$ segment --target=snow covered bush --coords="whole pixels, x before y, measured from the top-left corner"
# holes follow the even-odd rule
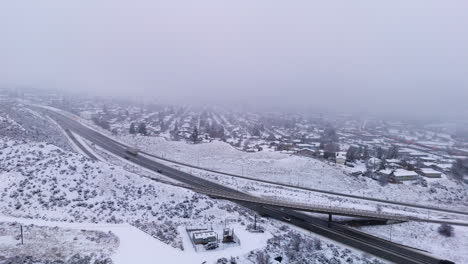
[[[454,230],[453,226],[452,226],[448,224],[444,223],[440,225],[438,229],[439,234],[440,234],[447,237],[452,237],[454,234]]]
[[[265,250],[253,252],[247,257],[255,263],[271,263],[272,259],[279,260],[283,263],[336,263],[383,263],[378,260],[357,255],[348,249],[344,249],[333,244],[324,244],[320,239],[307,236],[290,228],[285,226],[285,228],[280,228],[285,231],[269,239]]]

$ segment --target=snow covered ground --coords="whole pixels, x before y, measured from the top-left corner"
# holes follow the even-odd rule
[[[272,235],[268,233],[250,233],[238,224],[231,226],[237,230],[236,234],[244,242],[239,246],[222,250],[200,253],[194,251],[184,231],[181,229],[185,251],[174,248],[154,238],[142,231],[128,224],[103,224],[81,223],[69,223],[0,216],[0,262],[2,256],[10,257],[19,256],[18,251],[22,255],[33,255],[40,260],[64,259],[60,256],[89,255],[93,254],[103,259],[109,255],[115,264],[124,264],[137,262],[141,264],[152,264],[156,261],[164,263],[204,263],[202,262],[213,263],[226,256],[241,256],[247,254],[251,251],[264,247]],[[17,238],[20,223],[24,228],[24,247]],[[40,254],[35,254],[33,250],[39,250]],[[58,250],[60,254],[56,255]]]
[[[299,185],[301,186],[384,199],[424,204],[432,206],[439,206],[468,210],[468,190],[463,186],[446,178],[428,182],[428,187],[412,183],[398,184],[389,184],[383,187],[376,181],[366,177],[354,177],[346,174],[347,170],[344,166],[329,164],[319,160],[276,152],[266,151],[251,153],[240,151],[225,143],[218,141],[202,144],[190,144],[178,141],[168,141],[163,138],[157,137],[129,136],[119,136],[120,140],[136,146],[145,151],[170,159],[208,168],[261,179]]]
[[[454,226],[454,237],[446,237],[438,233],[437,229],[441,225],[435,224],[419,223],[413,222],[403,223],[403,224],[384,226],[368,226],[359,228],[363,231],[398,243],[425,250],[443,259],[447,259],[459,263],[468,263],[468,254],[466,254],[468,247],[468,227]]]
[[[220,214],[219,206],[225,206],[217,202],[182,188],[164,185],[128,172],[119,167],[112,166],[102,162],[95,162],[75,153],[66,152],[52,145],[43,143],[26,143],[4,139],[0,152],[0,161],[2,165],[0,171],[2,180],[0,181],[2,213],[13,216],[39,218],[58,221],[79,222],[101,222],[116,223],[127,222],[131,223],[176,247],[181,247],[181,241],[177,237],[176,225],[186,220],[201,221],[205,219],[211,219]],[[162,227],[173,231],[165,234],[158,229]],[[155,226],[154,221],[161,224]]]
[[[65,260],[71,263],[76,263],[79,261],[100,261],[100,263],[111,263],[110,256],[114,253],[119,246],[119,238],[110,230],[101,231],[95,228],[87,229],[83,225],[67,226],[62,223],[56,223],[0,216],[0,263],[27,263],[30,261],[35,261],[42,263]],[[23,231],[23,245],[21,242],[21,226]]]
[[[24,105],[10,102],[2,102],[0,105],[0,135],[20,140],[29,140],[39,142],[46,142],[55,144],[65,150],[72,150],[66,138],[57,126],[50,122],[50,120],[29,108],[24,107]]]

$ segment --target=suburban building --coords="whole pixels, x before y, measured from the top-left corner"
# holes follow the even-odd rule
[[[442,174],[442,173],[433,169],[428,168],[424,168],[422,169],[421,170],[421,175],[426,176],[424,177],[435,178],[441,178]]]
[[[371,158],[369,158],[366,162],[366,163],[367,168],[374,169],[372,170],[377,170],[380,166],[380,165],[382,162],[383,161],[377,158],[373,157]]]
[[[384,176],[391,176],[393,172],[393,170],[389,169],[384,169],[386,170],[382,170],[378,171],[378,174]]]
[[[387,166],[386,167],[394,169],[399,168],[401,168],[401,160],[397,159],[387,159],[386,162],[387,162]]]
[[[431,167],[434,169],[441,171],[445,171],[446,172],[450,171],[453,165],[451,164],[433,164]]]
[[[398,169],[393,172],[392,176],[395,180],[400,181],[416,180],[419,175],[415,172],[414,171],[410,171],[403,169]]]
[[[312,157],[316,156],[316,152],[312,150],[308,149],[301,149],[299,150],[294,154],[307,157]]]
[[[315,144],[308,144],[302,143],[300,144],[296,144],[297,147],[301,149],[306,149],[313,150],[319,147],[319,144],[318,146]]]
[[[430,157],[420,157],[420,160],[423,162],[437,162],[437,159]]]
[[[346,160],[346,152],[336,152],[335,156],[335,160],[337,164],[345,164]]]

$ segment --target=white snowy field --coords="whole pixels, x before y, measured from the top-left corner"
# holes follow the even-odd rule
[[[10,254],[14,254],[12,250],[28,252],[35,250],[41,252],[39,256],[46,257],[53,254],[58,249],[62,255],[72,256],[76,254],[89,252],[93,253],[102,252],[104,256],[110,256],[115,264],[138,263],[142,264],[165,263],[171,264],[186,263],[215,263],[219,258],[241,256],[257,249],[263,248],[272,236],[269,232],[263,233],[250,233],[238,224],[230,226],[236,230],[236,234],[243,243],[239,246],[218,250],[199,253],[194,251],[183,228],[179,228],[181,232],[185,250],[178,249],[170,246],[134,227],[128,224],[104,224],[82,223],[69,223],[0,216],[0,223],[11,223],[22,224],[25,228],[25,243],[22,247],[15,238],[0,235],[0,248],[6,250],[7,246],[12,248]],[[40,239],[41,236],[34,236],[30,230],[34,227],[36,229],[43,228],[42,236],[47,238],[46,240]],[[101,240],[92,239],[96,234],[100,234]],[[38,250],[46,245],[46,249]],[[15,226],[15,231],[20,231]],[[117,238],[116,243],[112,240]]]
[[[468,191],[466,187],[446,178],[435,181],[429,181],[427,187],[410,183],[400,184],[392,184],[382,187],[376,181],[366,177],[354,177],[347,175],[345,167],[325,163],[319,160],[276,152],[268,151],[249,153],[238,150],[226,143],[218,141],[201,144],[190,144],[180,141],[168,141],[163,138],[138,136],[118,136],[119,141],[126,142],[150,153],[170,159],[221,171],[267,180],[300,185],[301,186],[352,194],[391,200],[424,204],[434,206],[448,207],[468,211]]]
[[[438,233],[437,229],[441,225],[424,223],[409,222],[395,225],[383,226],[371,226],[361,227],[360,229],[365,232],[399,243],[413,247],[426,250],[431,254],[435,255],[443,259],[447,259],[455,262],[456,263],[468,263],[468,240],[468,227],[457,226],[453,226],[454,230],[454,235],[451,237],[446,237]]]
[[[49,222],[38,220],[0,216],[0,264],[5,258],[8,263],[19,263],[26,260],[27,256],[40,263],[48,261],[61,261],[66,260],[70,262],[82,260],[83,262],[88,256],[93,261],[101,261],[101,263],[110,263],[110,258],[119,246],[119,239],[110,229],[88,228],[82,224],[69,224],[58,222]],[[21,227],[23,232],[23,238],[21,241]]]

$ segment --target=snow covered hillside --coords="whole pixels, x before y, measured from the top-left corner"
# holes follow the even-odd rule
[[[81,222],[85,221],[114,223],[129,222],[158,238],[177,247],[181,247],[181,242],[177,233],[176,226],[191,219],[195,220],[214,219],[216,215],[223,215],[227,212],[218,207],[227,205],[220,205],[205,197],[184,189],[159,184],[147,179],[129,173],[121,169],[104,163],[91,161],[84,157],[70,152],[66,152],[50,144],[28,143],[5,139],[0,150],[0,161],[3,166],[0,169],[2,179],[0,183],[1,195],[1,213],[12,216],[38,218],[58,221]]]
[[[51,143],[65,150],[72,150],[66,138],[57,126],[54,125],[48,118],[29,108],[25,107],[21,104],[9,102],[2,102],[0,105],[0,135],[9,137],[15,139],[26,140],[30,141]]]
[[[48,263],[64,261],[68,263],[94,263],[109,264],[113,261],[108,257],[113,254],[119,245],[119,240],[117,236],[110,232],[105,232],[99,231],[46,226],[31,224],[24,224],[16,222],[6,222],[0,221],[0,263],[22,264],[37,263]],[[20,228],[23,228],[23,244],[20,243]]]

